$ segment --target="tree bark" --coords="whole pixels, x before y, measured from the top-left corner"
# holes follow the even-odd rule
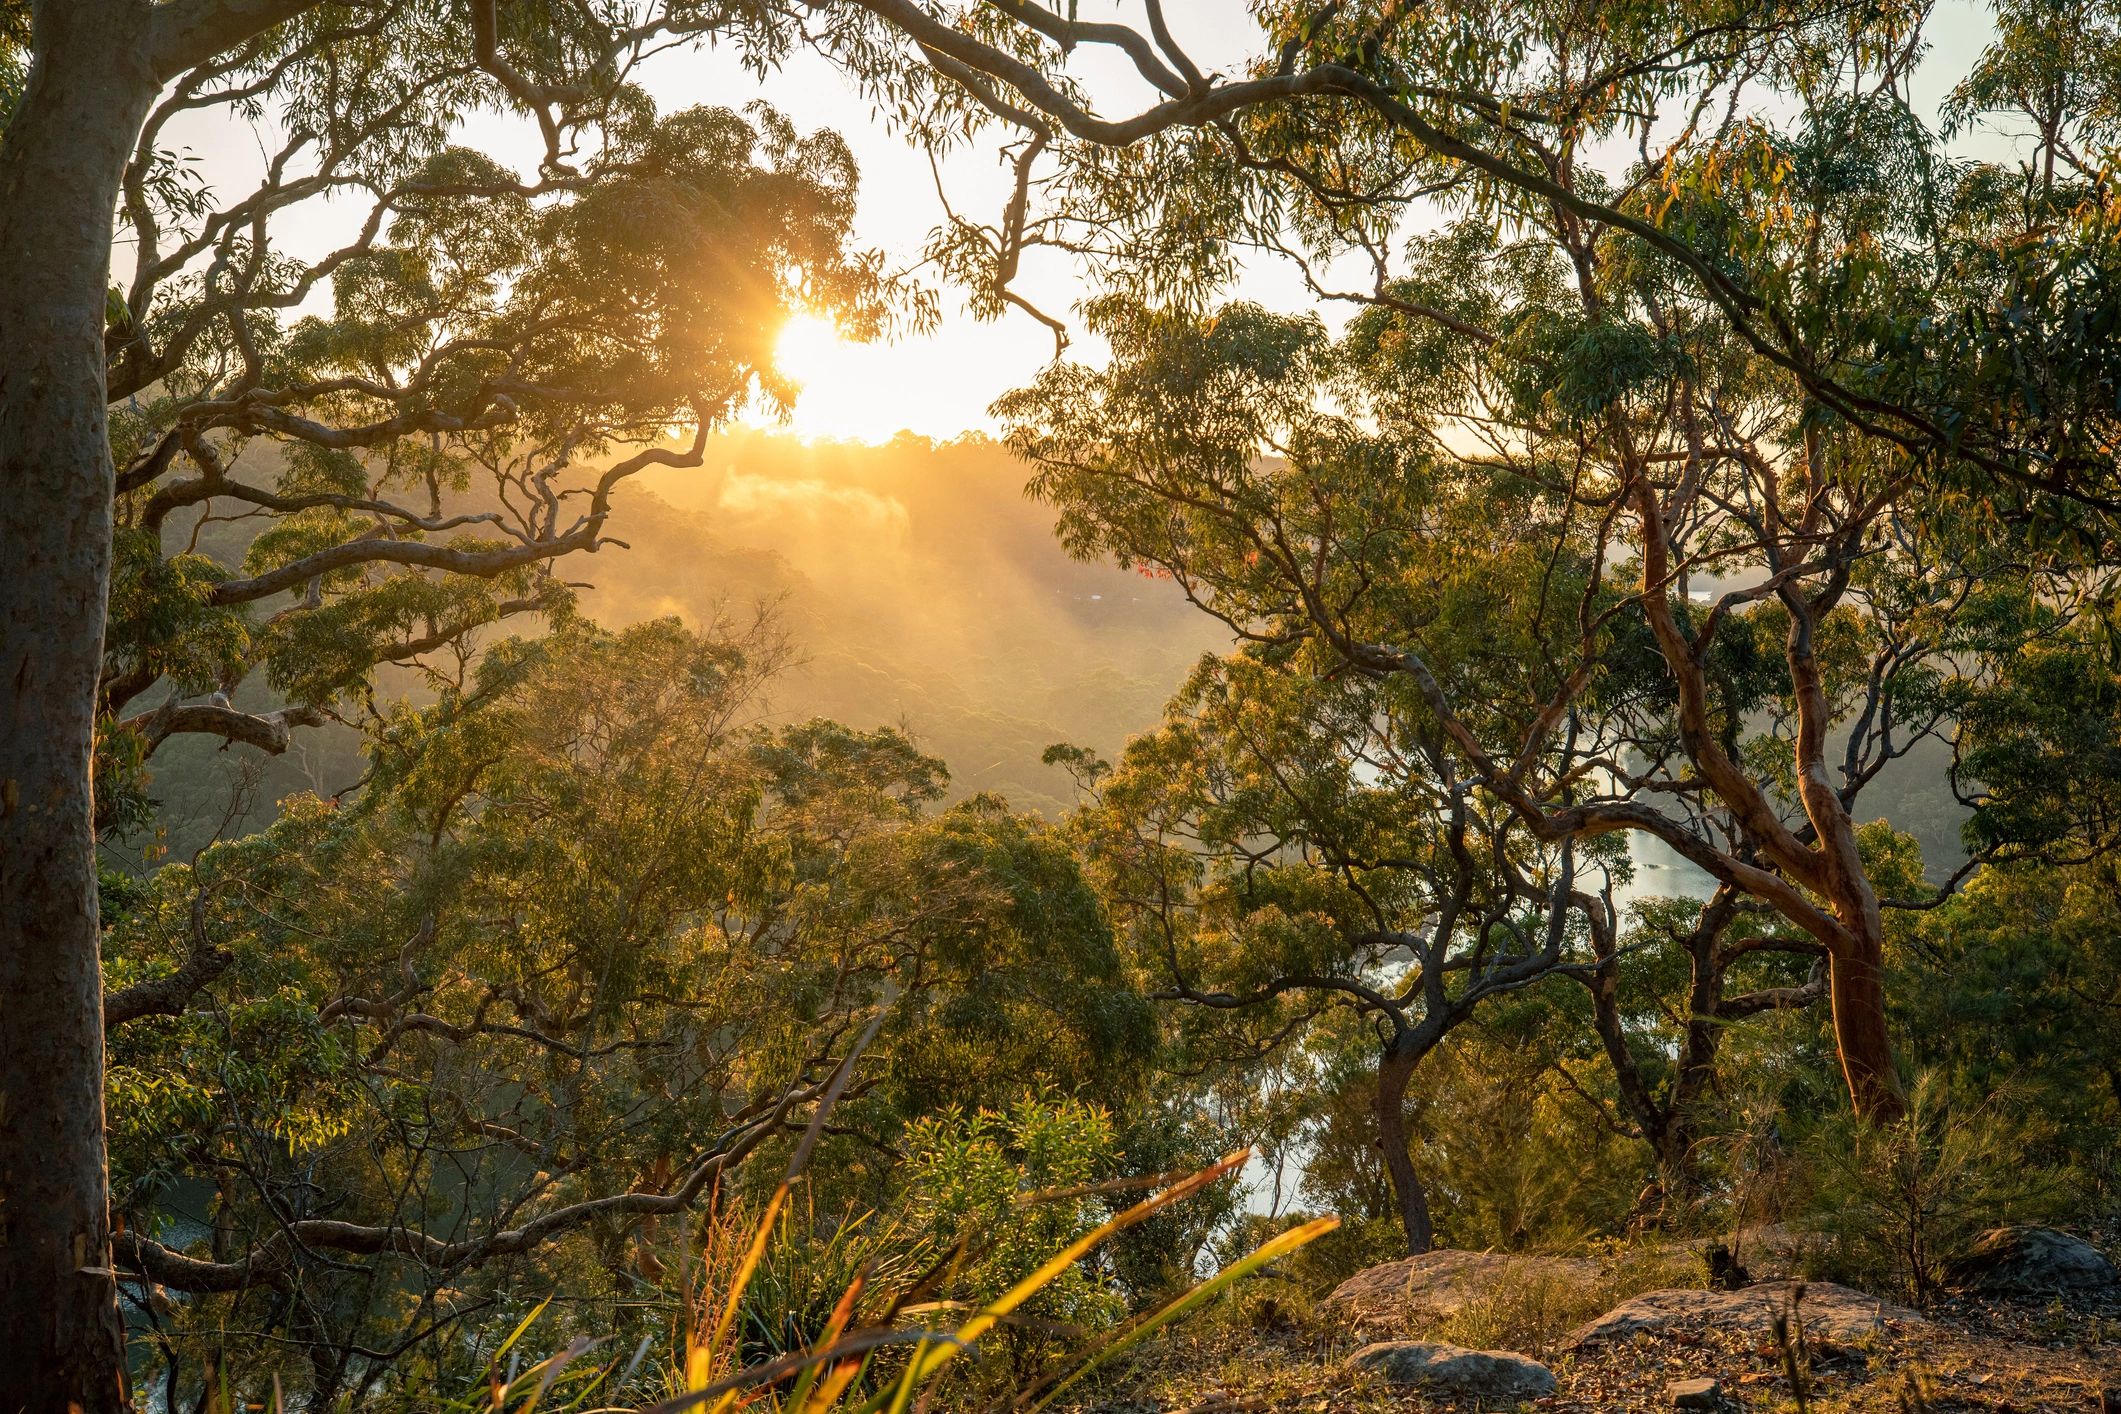
[[[1829,991],[1836,1044],[1855,1113],[1875,1124],[1889,1124],[1903,1117],[1906,1107],[1893,1057],[1885,1010],[1882,947],[1876,939],[1860,939],[1858,950],[1830,955]]]
[[[1642,605],[1662,657],[1670,668],[1679,703],[1679,733],[1686,753],[1765,862],[1830,903],[1832,925],[1776,901],[1778,910],[1823,942],[1829,951],[1835,1039],[1854,1111],[1874,1123],[1890,1123],[1905,1111],[1890,1046],[1883,982],[1883,922],[1876,892],[1864,873],[1854,821],[1829,780],[1825,755],[1834,715],[1817,654],[1815,622],[1832,611],[1848,582],[1845,559],[1814,595],[1785,583],[1776,596],[1790,614],[1784,652],[1796,706],[1795,774],[1797,791],[1817,845],[1807,846],[1782,822],[1761,786],[1724,752],[1711,729],[1706,680],[1692,643],[1673,613],[1666,588],[1673,578],[1671,547],[1657,490],[1633,459],[1631,494],[1643,537]],[[1815,487],[1803,520],[1792,534],[1815,537],[1821,497]],[[1807,466],[1819,477],[1816,448],[1807,440]]]
[[[106,429],[104,315],[115,209],[124,163],[158,86],[146,53],[153,15],[148,0],[45,0],[34,8],[35,64],[0,146],[0,1050],[0,1336],[9,1411],[124,1410],[124,1336],[110,1264],[103,1103],[103,1036],[91,767],[112,533],[113,474]]]
[[[1688,1163],[1690,1144],[1675,1108],[1658,1102],[1628,1040],[1618,1006],[1619,960],[1602,938],[1598,941],[1600,964],[1587,983],[1592,1001],[1593,1025],[1613,1071],[1621,1103],[1655,1156],[1660,1194],[1667,1198],[1691,1191],[1693,1185]]]
[[[1823,748],[1832,712],[1811,646],[1809,624],[1793,613],[1789,660],[1799,706],[1798,789],[1820,842],[1825,888],[1846,936],[1828,943],[1830,965],[1829,984],[1835,1041],[1854,1113],[1877,1125],[1899,1120],[1905,1109],[1891,1047],[1884,990],[1883,919],[1875,889],[1863,871],[1854,823],[1826,780]]]
[[[1379,1065],[1375,1110],[1378,1138],[1404,1230],[1408,1256],[1429,1252],[1434,1244],[1434,1229],[1426,1192],[1411,1158],[1404,1109],[1406,1091],[1422,1053],[1409,1033],[1402,1033],[1386,1044]]]

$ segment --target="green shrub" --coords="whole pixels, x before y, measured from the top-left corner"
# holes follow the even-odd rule
[[[1954,1096],[1939,1074],[1927,1071],[1909,1090],[1905,1117],[1882,1127],[1848,1115],[1829,1120],[1812,1133],[1801,1152],[1809,1188],[1804,1221],[1827,1240],[1826,1273],[1872,1290],[1893,1290],[1918,1301],[1939,1290],[1945,1264],[1984,1229],[2042,1215],[2057,1195],[2054,1176],[2024,1162],[2024,1155],[2043,1141],[2043,1124],[2036,1116],[2017,1112],[2008,1088],[1973,1101]]]
[[[1099,1181],[1109,1176],[1116,1159],[1112,1120],[1104,1109],[1075,1100],[1042,1095],[1027,1097],[1004,1109],[952,1110],[913,1122],[903,1142],[906,1156],[900,1178],[907,1200],[904,1221],[942,1244],[964,1242],[969,1260],[942,1294],[969,1303],[985,1303],[1024,1279],[1054,1252],[1100,1224],[1107,1211],[1098,1200]],[[1103,1272],[1076,1265],[1044,1285],[1025,1314],[1090,1330],[1108,1329],[1124,1314],[1124,1300]]]

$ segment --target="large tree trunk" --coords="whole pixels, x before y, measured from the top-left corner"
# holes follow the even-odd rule
[[[5,1410],[111,1412],[124,1408],[124,1337],[110,1265],[103,1111],[103,1049],[91,766],[111,541],[113,481],[105,418],[104,314],[114,210],[125,160],[157,87],[146,59],[148,0],[46,0],[35,8],[36,64],[0,146],[0,1353]]]
[[[1875,939],[1862,939],[1858,951],[1830,955],[1829,987],[1835,1040],[1855,1112],[1874,1123],[1889,1124],[1903,1117],[1905,1106],[1892,1053],[1885,1008],[1882,947]]]
[[[1422,1053],[1405,1035],[1387,1044],[1379,1066],[1375,1111],[1378,1138],[1405,1234],[1408,1256],[1424,1254],[1433,1248],[1434,1230],[1426,1194],[1412,1160],[1404,1114],[1405,1099],[1410,1080]]]

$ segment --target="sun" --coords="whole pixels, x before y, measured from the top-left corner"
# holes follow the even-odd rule
[[[829,315],[807,310],[790,313],[773,338],[773,369],[793,397],[788,407],[768,398],[755,399],[742,415],[751,425],[788,432],[806,440],[853,441],[874,445],[887,442],[904,429],[943,440],[964,433],[969,423],[963,411],[965,387],[980,388],[983,403],[1010,385],[1001,371],[1025,366],[1013,347],[998,351],[993,340],[955,330],[949,338],[926,332],[895,341],[851,339]],[[1032,342],[1031,363],[1035,367],[1042,347]]]
[[[806,313],[790,316],[777,337],[774,352],[775,368],[802,389],[830,383],[836,373],[843,371],[850,349],[849,343],[841,338],[834,322],[826,317]]]

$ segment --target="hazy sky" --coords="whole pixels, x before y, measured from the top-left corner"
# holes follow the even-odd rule
[[[1054,355],[1047,329],[1018,311],[990,324],[968,318],[954,292],[943,291],[945,318],[934,334],[885,346],[855,346],[799,331],[791,373],[808,380],[793,422],[803,434],[880,441],[902,428],[939,438],[993,426],[985,411],[996,397],[1029,381]],[[770,100],[804,128],[831,127],[845,134],[863,166],[859,238],[912,264],[942,213],[928,159],[885,131],[845,79],[829,65],[807,54],[791,64],[770,86]],[[1256,35],[1242,0],[1183,0],[1165,7],[1178,40],[1206,71],[1242,72]],[[1947,0],[1937,11],[1928,35],[1932,49],[1916,88],[1918,104],[1931,112],[1991,34],[1986,5],[1977,0]],[[738,104],[751,82],[728,53],[662,55],[648,73],[647,85],[665,109],[700,103]],[[961,214],[986,223],[997,219],[1008,194],[1008,173],[992,149],[992,137],[985,148],[952,154],[941,171],[951,203]],[[1353,307],[1318,302],[1289,263],[1263,256],[1250,263],[1238,294],[1279,309],[1317,309],[1333,325],[1346,320]],[[1046,312],[1068,319],[1084,283],[1068,258],[1034,251],[1027,257],[1016,287]],[[1090,52],[1078,70],[1115,113],[1121,96],[1146,104],[1154,96],[1125,63]],[[1141,20],[1138,0],[1082,0],[1082,17]],[[1077,328],[1067,356],[1096,361],[1103,350]],[[1349,267],[1342,287],[1360,288],[1368,272]]]
[[[1054,354],[1047,329],[1018,312],[990,324],[970,319],[955,292],[943,290],[943,322],[935,332],[885,346],[857,346],[836,342],[819,328],[799,329],[789,343],[789,372],[807,382],[793,421],[803,435],[883,441],[902,428],[940,439],[991,425],[986,409],[998,395],[1029,380]],[[863,167],[857,238],[910,268],[942,213],[928,159],[891,134],[842,75],[814,55],[799,54],[762,89],[727,50],[665,52],[645,64],[640,77],[665,111],[698,104],[738,107],[764,95],[805,130],[828,126],[845,134]],[[1183,0],[1167,8],[1180,39],[1206,69],[1240,69],[1251,35],[1242,0]],[[1917,90],[1929,109],[1971,61],[1989,30],[1987,9],[1973,0],[1949,0],[1930,25],[1932,52]],[[242,126],[219,122],[173,132],[174,142],[194,148],[212,185],[225,193],[239,191],[258,168],[259,136]],[[942,178],[953,205],[973,219],[993,222],[1006,199],[1008,175],[989,141],[985,147],[955,151],[942,163]],[[341,243],[365,210],[350,203],[311,203],[275,223],[275,240],[292,255],[313,255]],[[1034,251],[1027,257],[1017,288],[1048,312],[1068,318],[1085,287],[1067,258]],[[469,123],[465,141],[531,172],[539,152],[533,129],[519,118],[484,113]],[[1311,306],[1297,271],[1264,258],[1249,270],[1240,293],[1277,308]],[[1077,68],[1114,110],[1148,91],[1124,65],[1093,59]],[[1138,18],[1135,0],[1084,0],[1084,17]],[[1096,360],[1102,350],[1079,333],[1069,356]],[[1320,312],[1337,322],[1347,311],[1329,306]]]

